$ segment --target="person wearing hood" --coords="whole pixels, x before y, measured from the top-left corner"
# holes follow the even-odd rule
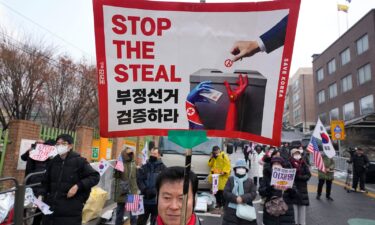
[[[56,149],[58,154],[49,163],[42,183],[44,200],[46,204],[50,206],[50,209],[53,213],[49,215],[45,215],[43,219],[43,225],[78,225],[82,224],[82,211],[85,203],[89,197],[92,187],[99,183],[100,177],[99,173],[90,166],[86,159],[80,156],[77,152],[73,151],[73,137],[67,134],[61,134],[56,139]]]
[[[262,181],[263,175],[263,158],[265,155],[265,153],[263,151],[262,146],[256,144],[255,149],[250,156],[251,166],[250,170],[250,174],[253,179],[254,183],[256,186]],[[259,179],[259,183],[258,181]]]
[[[117,203],[116,214],[116,218],[115,225],[123,225],[124,222],[123,219],[125,211],[125,206],[128,194],[137,194],[138,190],[136,176],[137,170],[134,158],[134,149],[127,147],[121,152],[122,161],[124,170],[122,172],[115,169],[113,177],[115,178],[115,184],[114,199]],[[130,225],[136,225],[137,221],[137,217],[130,214]]]
[[[276,186],[271,184],[272,169],[276,167],[283,168],[288,168],[288,165],[282,157],[275,156],[271,158],[270,167],[265,168],[264,175],[263,179],[260,186],[258,190],[261,197],[265,198],[265,203],[263,209],[263,225],[294,225],[294,211],[292,205],[293,199],[297,197],[297,191],[293,188],[283,189],[282,187]],[[287,204],[288,208],[285,214],[277,216],[272,215],[267,212],[266,207],[267,202],[270,201],[274,197],[282,197],[285,203]]]
[[[308,192],[307,183],[311,176],[311,173],[308,165],[303,158],[300,150],[295,148],[291,150],[291,156],[290,161],[292,168],[296,168],[296,173],[295,177],[294,184],[299,194],[297,198],[293,199],[293,206],[294,210],[295,222],[298,225],[306,225],[306,207],[309,206],[309,197]]]
[[[253,206],[253,201],[256,196],[256,187],[251,179],[247,176],[249,169],[245,160],[243,159],[237,160],[233,169],[234,171],[234,176],[229,177],[228,181],[225,186],[223,194],[225,202],[224,211],[223,221],[222,225],[257,225],[256,219],[252,221],[245,220],[237,217],[236,214],[236,209],[238,204],[246,203],[247,204]]]
[[[139,189],[141,193],[144,197],[143,201],[144,205],[144,213],[138,217],[137,224],[140,225],[146,225],[148,220],[149,216],[151,216],[150,220],[152,225],[155,221],[157,216],[157,203],[156,199],[157,193],[156,186],[156,178],[166,167],[160,159],[160,153],[158,148],[152,148],[150,154],[150,156],[146,163],[141,168],[137,170],[137,184]]]
[[[221,209],[219,208],[223,207],[224,203],[223,196],[223,191],[229,177],[230,176],[231,166],[230,160],[227,154],[220,150],[219,146],[214,146],[212,150],[211,156],[208,162],[208,166],[210,167],[210,173],[208,179],[211,184],[212,182],[212,175],[215,174],[219,174],[218,185],[218,190],[216,194],[215,193],[216,203],[217,203],[216,208],[218,208],[219,209],[214,212],[217,213],[221,213]]]

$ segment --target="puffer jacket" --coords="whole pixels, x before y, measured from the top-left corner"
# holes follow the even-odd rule
[[[70,151],[64,160],[58,155],[51,160],[47,168],[46,174],[42,182],[45,201],[51,208],[50,209],[54,213],[48,216],[44,216],[43,223],[45,225],[80,225],[82,220],[82,211],[85,203],[90,195],[91,189],[94,186],[99,182],[100,176],[98,172],[91,167],[87,160],[74,151]],[[70,198],[66,198],[70,188],[77,184],[78,188],[77,194]]]
[[[307,183],[308,181],[311,177],[311,173],[309,167],[305,161],[303,160],[296,162],[296,160],[292,158],[291,158],[290,162],[293,168],[297,168],[298,166],[297,162],[298,163],[300,164],[299,169],[297,170],[294,182],[294,186],[296,187],[298,193],[297,198],[292,199],[292,203],[298,205],[304,205],[308,206],[309,204],[309,199]]]
[[[298,197],[295,188],[287,189],[283,194],[281,190],[276,189],[270,185],[271,181],[272,167],[264,167],[264,175],[263,179],[259,188],[259,194],[265,199],[265,203],[271,200],[273,196],[281,197],[282,196],[285,202],[288,206],[288,209],[286,213],[277,217],[269,214],[266,210],[265,205],[263,211],[263,221],[264,225],[294,225],[294,212],[292,203],[293,199]]]

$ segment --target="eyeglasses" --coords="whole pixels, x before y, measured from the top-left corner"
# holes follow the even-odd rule
[[[67,146],[69,143],[65,141],[61,141],[63,142],[58,142],[54,145],[59,146],[60,145]]]

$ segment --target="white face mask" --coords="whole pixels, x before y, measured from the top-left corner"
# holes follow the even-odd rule
[[[60,155],[62,155],[68,152],[69,150],[67,145],[60,145],[56,146],[57,153]]]
[[[294,155],[293,158],[297,160],[300,160],[301,159],[301,155]]]
[[[237,168],[236,171],[237,174],[240,175],[245,175],[247,171],[246,170],[245,168]]]

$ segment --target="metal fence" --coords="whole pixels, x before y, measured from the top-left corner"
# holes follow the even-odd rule
[[[52,139],[56,139],[57,136],[61,134],[68,134],[72,136],[74,140],[74,143],[76,143],[76,133],[75,131],[71,131],[62,129],[54,128],[45,126],[41,126],[40,133],[40,138],[44,140]]]
[[[346,157],[334,156],[333,159],[335,163],[335,170],[345,172],[348,170],[349,164],[346,162],[350,159]],[[313,165],[315,168],[314,161],[312,154],[309,159],[310,161],[310,165]]]

